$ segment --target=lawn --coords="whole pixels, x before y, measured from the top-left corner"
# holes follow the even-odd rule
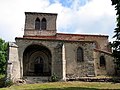
[[[120,83],[112,83],[98,82],[83,82],[75,81],[73,82],[61,82],[47,83],[33,84],[25,84],[17,86],[18,85],[14,85],[10,87],[4,88],[0,88],[0,90],[88,90],[89,88],[89,90],[104,89],[120,89]]]

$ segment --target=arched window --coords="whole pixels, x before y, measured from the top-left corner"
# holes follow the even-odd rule
[[[35,29],[38,30],[40,29],[40,19],[38,18],[36,18],[35,23]]]
[[[43,18],[41,22],[41,30],[46,30],[47,24],[47,22],[45,18]]]
[[[105,57],[104,56],[100,56],[100,66],[104,67],[103,66],[105,67],[106,65]]]
[[[83,54],[83,49],[80,47],[78,47],[77,52],[77,61],[79,62],[83,62],[84,61]]]

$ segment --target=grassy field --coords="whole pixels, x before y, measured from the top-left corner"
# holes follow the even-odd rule
[[[98,82],[81,82],[75,81],[73,82],[60,82],[48,83],[34,84],[28,84],[20,85],[18,86],[14,85],[10,87],[4,88],[0,88],[0,90],[89,90],[87,89],[91,90],[102,89],[103,90],[104,89],[108,89],[106,90],[110,89],[114,90],[112,89],[116,89],[120,90],[120,83],[112,83]]]

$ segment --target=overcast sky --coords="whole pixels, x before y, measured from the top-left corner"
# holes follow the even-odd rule
[[[113,33],[116,23],[116,18],[115,14],[116,12],[111,4],[111,0],[0,0],[0,38],[1,38],[7,41],[14,41],[14,38],[23,36],[24,32],[24,28],[25,18],[24,12],[41,12],[54,13],[58,13],[57,22],[57,32],[59,33],[63,32],[65,33],[90,34],[99,34],[110,35],[109,40],[112,40]]]

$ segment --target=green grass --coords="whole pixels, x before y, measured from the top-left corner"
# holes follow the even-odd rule
[[[76,81],[74,82],[60,82],[48,83],[34,84],[26,84],[20,85],[18,86],[14,85],[10,87],[4,88],[0,88],[0,90],[88,90],[89,88],[89,90],[104,89],[120,89],[120,83],[114,83],[116,84],[112,83],[98,82],[80,82]]]

